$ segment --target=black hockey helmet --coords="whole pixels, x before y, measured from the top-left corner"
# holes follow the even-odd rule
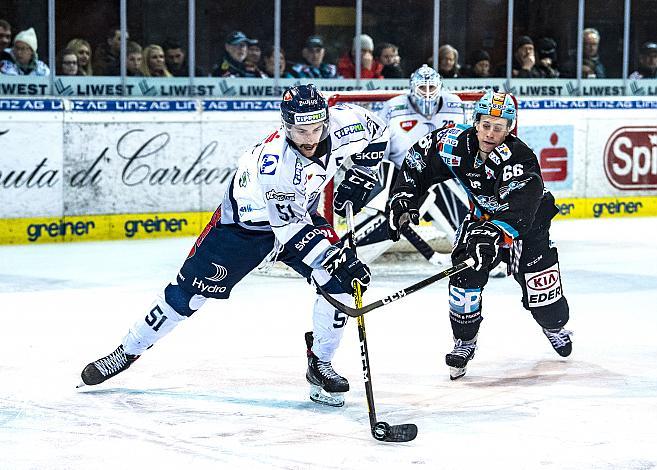
[[[328,104],[326,100],[320,93],[313,84],[309,84],[290,87],[284,92],[280,107],[282,120],[285,128],[287,137],[291,139],[290,132],[293,126],[320,123],[324,123],[324,128],[320,140],[324,140],[328,134]]]

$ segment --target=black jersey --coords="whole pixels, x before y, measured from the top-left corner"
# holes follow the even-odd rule
[[[545,190],[537,157],[525,143],[511,134],[483,162],[478,155],[478,143],[475,127],[468,125],[457,125],[436,130],[426,135],[409,149],[393,189],[393,196],[404,191],[419,205],[419,200],[432,185],[450,179],[456,179],[465,190],[471,204],[471,211],[475,218],[490,220],[502,229],[510,239],[520,238],[537,225],[550,220],[557,212],[553,196]]]

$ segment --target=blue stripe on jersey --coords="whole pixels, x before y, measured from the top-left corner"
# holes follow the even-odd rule
[[[519,234],[517,230],[507,223],[502,221],[496,220],[491,220],[491,222],[499,227],[504,231],[510,235],[515,239],[519,236]]]

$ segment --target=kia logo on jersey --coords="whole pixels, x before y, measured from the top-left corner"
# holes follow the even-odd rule
[[[401,121],[399,124],[402,129],[406,132],[408,132],[413,129],[418,122],[418,120],[404,120],[406,121]]]
[[[527,284],[531,289],[536,290],[545,290],[550,288],[556,284],[559,280],[559,271],[556,269],[551,269],[542,272],[531,277],[527,279]]]
[[[615,187],[622,190],[634,190],[639,189],[652,190],[657,189],[657,131],[656,127],[631,126],[618,129],[612,134],[607,143],[604,152],[604,169],[609,182]]]

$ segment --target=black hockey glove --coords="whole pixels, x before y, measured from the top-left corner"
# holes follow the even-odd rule
[[[322,264],[329,274],[338,281],[347,294],[353,295],[354,292],[353,281],[356,280],[361,284],[363,294],[371,280],[371,273],[369,268],[357,258],[353,250],[346,246],[340,248],[336,246],[328,252]]]
[[[472,268],[476,270],[489,269],[496,258],[499,250],[499,245],[502,240],[502,233],[500,228],[488,221],[477,221],[472,223],[467,227],[466,242],[466,253],[475,260],[476,264]]]
[[[417,205],[412,194],[404,192],[401,192],[394,195],[390,201],[387,208],[388,234],[391,240],[396,241],[400,241],[400,230],[410,222],[418,226],[420,217]]]
[[[334,197],[333,204],[335,213],[343,217],[346,215],[345,205],[347,201],[352,201],[354,214],[358,213],[365,205],[371,192],[375,186],[377,180],[376,176],[368,174],[364,171],[354,167],[345,172],[344,180],[340,184],[337,189]]]

